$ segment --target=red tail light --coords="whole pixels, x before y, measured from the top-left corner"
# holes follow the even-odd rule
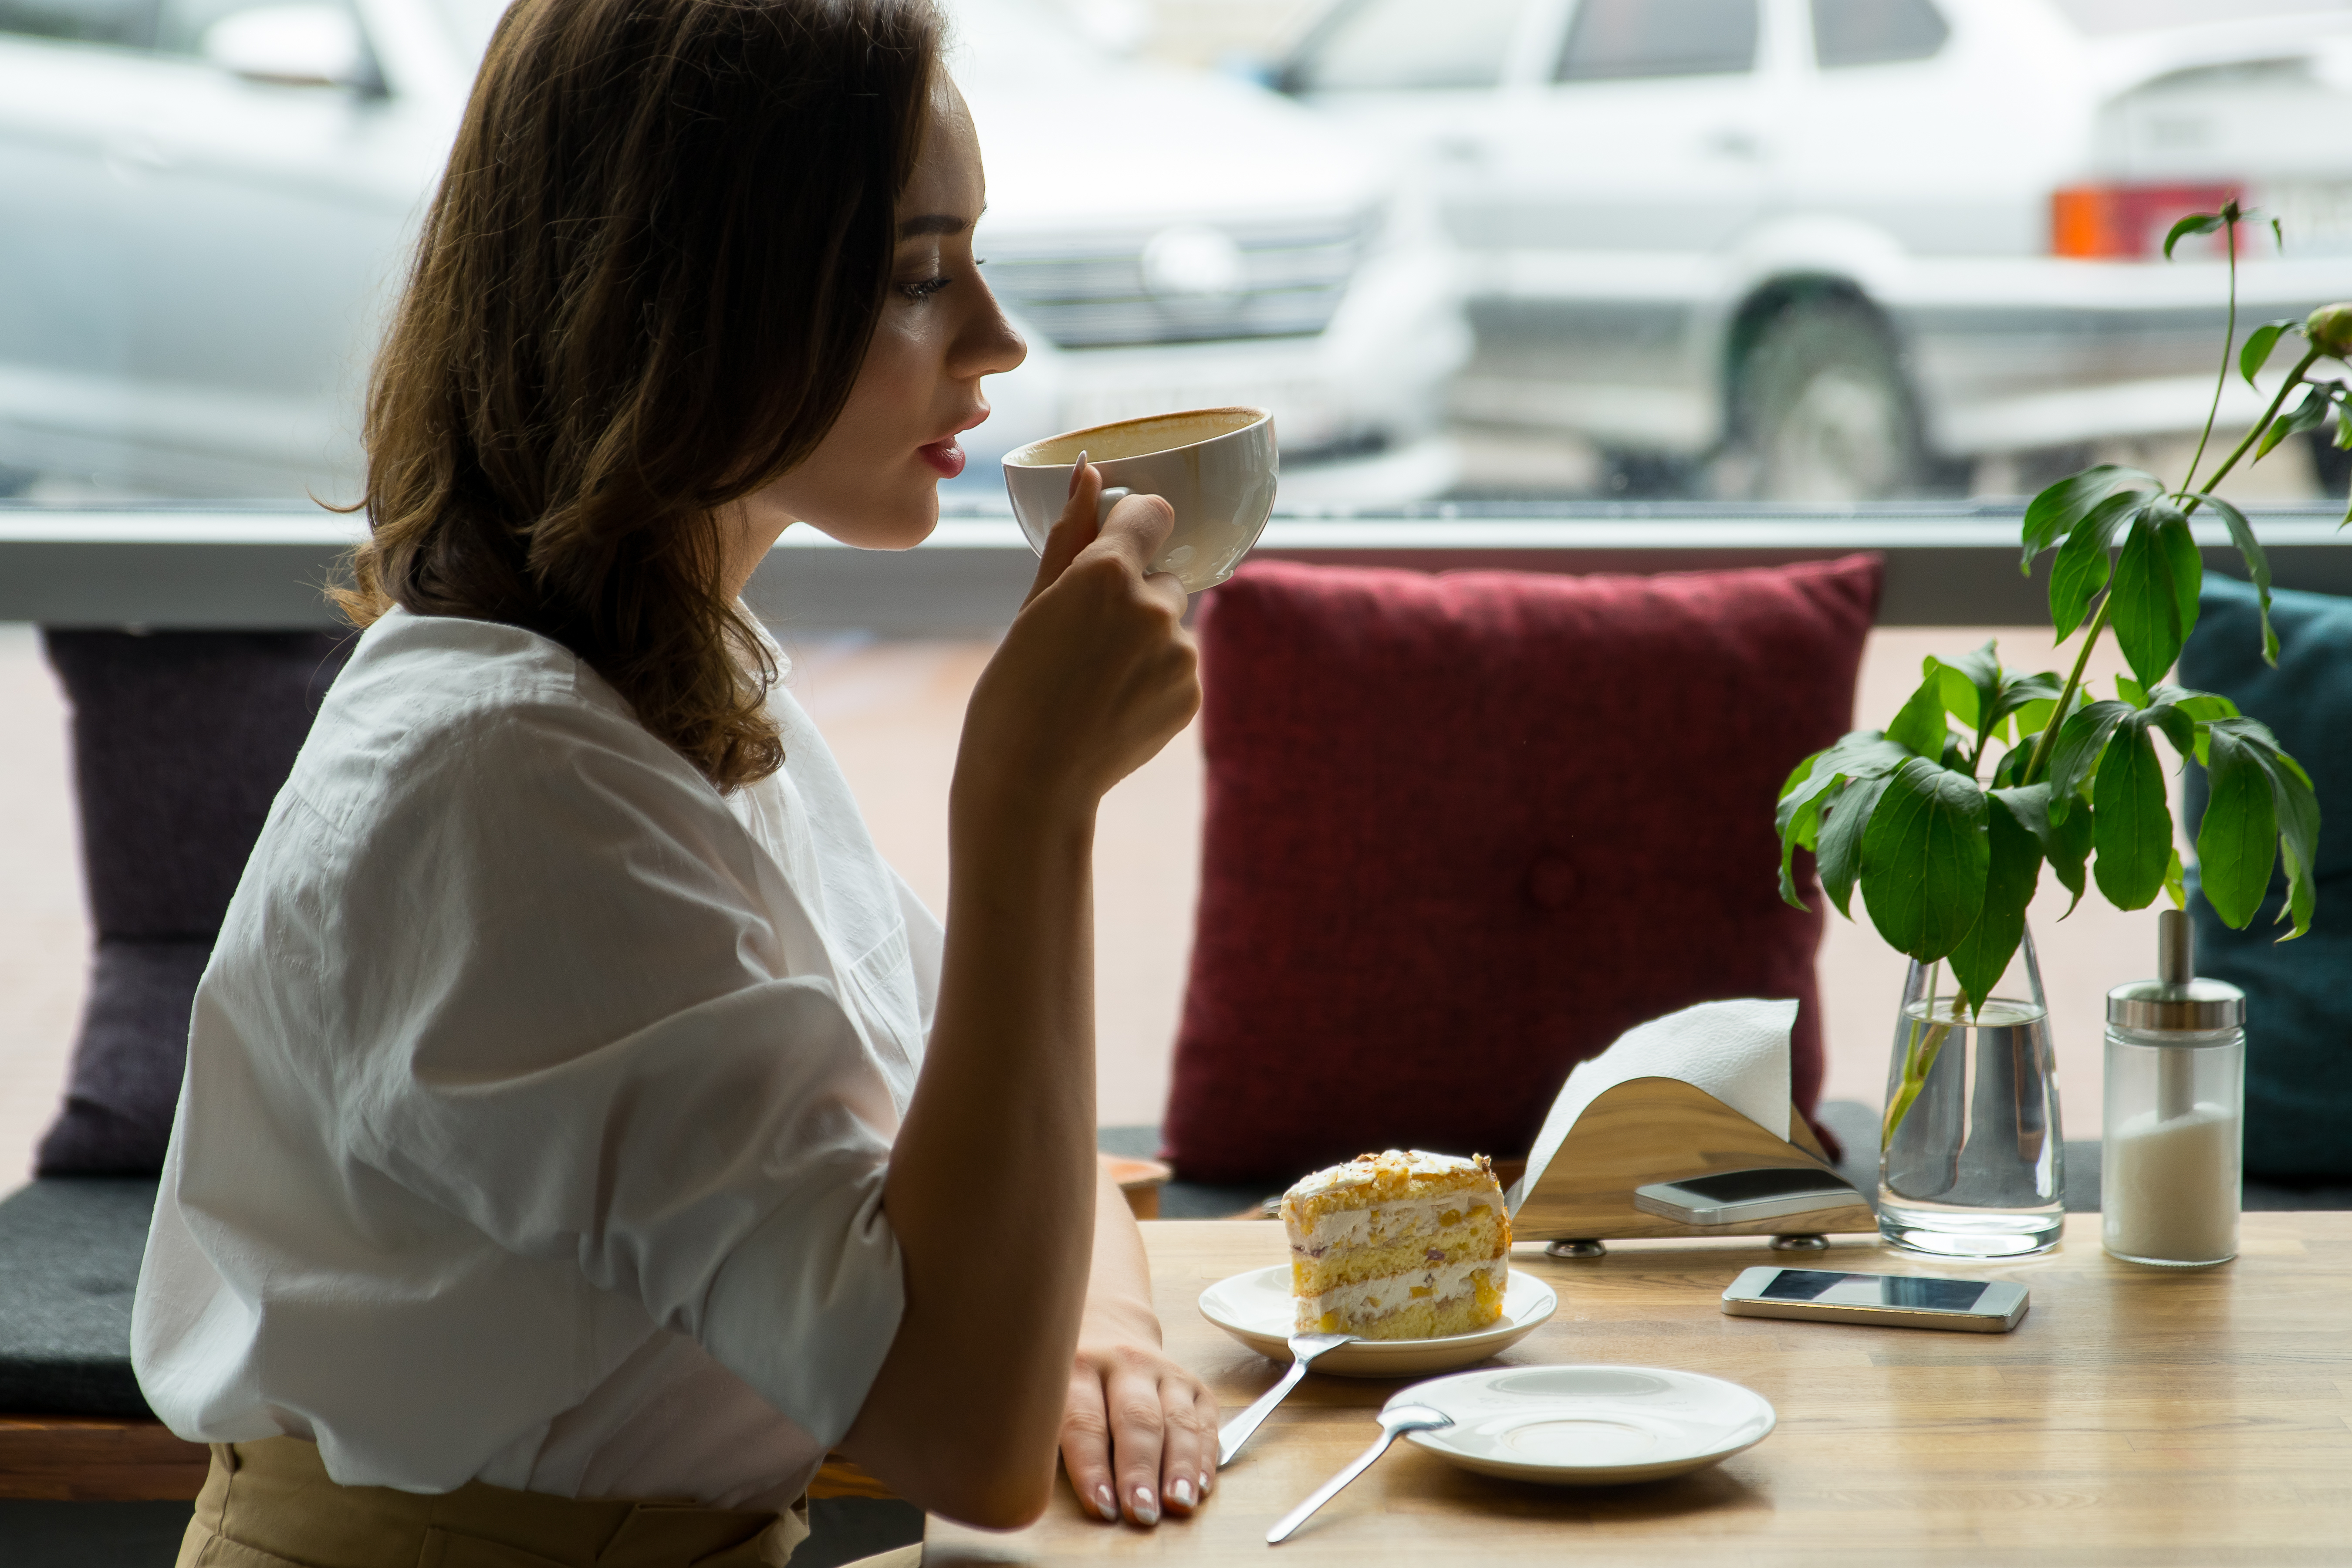
[[[2165,234],[2175,221],[2192,213],[2218,211],[2223,204],[2242,196],[2241,187],[2231,184],[2081,185],[2055,192],[2052,201],[2051,254],[2066,258],[2134,259],[2159,257]],[[2199,240],[2218,252],[2219,238]]]

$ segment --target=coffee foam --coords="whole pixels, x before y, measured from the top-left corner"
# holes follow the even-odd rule
[[[1263,409],[1238,406],[1189,411],[1138,418],[1050,437],[1013,451],[1004,461],[1017,467],[1068,467],[1083,450],[1090,463],[1142,457],[1191,446],[1245,429],[1269,416]]]

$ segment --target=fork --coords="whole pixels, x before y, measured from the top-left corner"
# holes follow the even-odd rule
[[[1330,1350],[1357,1340],[1357,1335],[1327,1333],[1301,1333],[1291,1336],[1287,1342],[1293,1360],[1284,1375],[1249,1407],[1219,1430],[1218,1467],[1228,1465],[1239,1448],[1303,1377],[1314,1361]]]
[[[1377,1415],[1382,1434],[1370,1447],[1273,1527],[1265,1538],[1269,1544],[1278,1544],[1289,1537],[1306,1520],[1373,1464],[1399,1436],[1408,1431],[1442,1429],[1454,1425],[1454,1418],[1428,1405],[1404,1405],[1385,1408]]]

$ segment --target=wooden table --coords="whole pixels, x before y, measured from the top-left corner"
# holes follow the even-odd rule
[[[1501,1362],[1641,1363],[1700,1371],[1746,1384],[1773,1402],[1779,1428],[1759,1447],[1693,1477],[1622,1489],[1547,1489],[1474,1476],[1402,1441],[1281,1548],[1263,1543],[1268,1526],[1377,1435],[1370,1414],[1404,1384],[1311,1375],[1242,1451],[1197,1519],[1146,1531],[1090,1520],[1064,1486],[1042,1522],[1006,1536],[930,1521],[926,1566],[1147,1560],[1307,1568],[1331,1564],[1543,1563],[1918,1568],[1922,1565],[2284,1565],[2352,1563],[2352,1213],[2245,1215],[2241,1258],[2216,1269],[2169,1271],[2118,1264],[2099,1249],[2097,1215],[2071,1215],[2058,1253],[2016,1264],[1936,1265],[1854,1237],[1824,1254],[1775,1255],[1761,1242],[1617,1242],[1596,1262],[1560,1262],[1521,1246],[1512,1262],[1555,1286],[1559,1312]],[[1741,1267],[1767,1263],[2020,1279],[2033,1291],[2030,1316],[2007,1336],[1894,1330],[1723,1316],[1717,1297]],[[1270,1384],[1279,1372],[1200,1318],[1196,1297],[1213,1280],[1284,1258],[1283,1231],[1269,1223],[1156,1222],[1144,1225],[1170,1351],[1210,1381],[1229,1416]]]

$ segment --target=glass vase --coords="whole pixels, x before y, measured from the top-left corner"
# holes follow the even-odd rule
[[[1960,1258],[2011,1257],[2045,1251],[2058,1245],[2064,1217],[2062,1131],[2048,1011],[2030,929],[1980,1010],[1969,1012],[1947,963],[1911,964],[1895,1028],[1882,1139],[1879,1207],[1881,1234],[1890,1243],[1921,1253]]]

